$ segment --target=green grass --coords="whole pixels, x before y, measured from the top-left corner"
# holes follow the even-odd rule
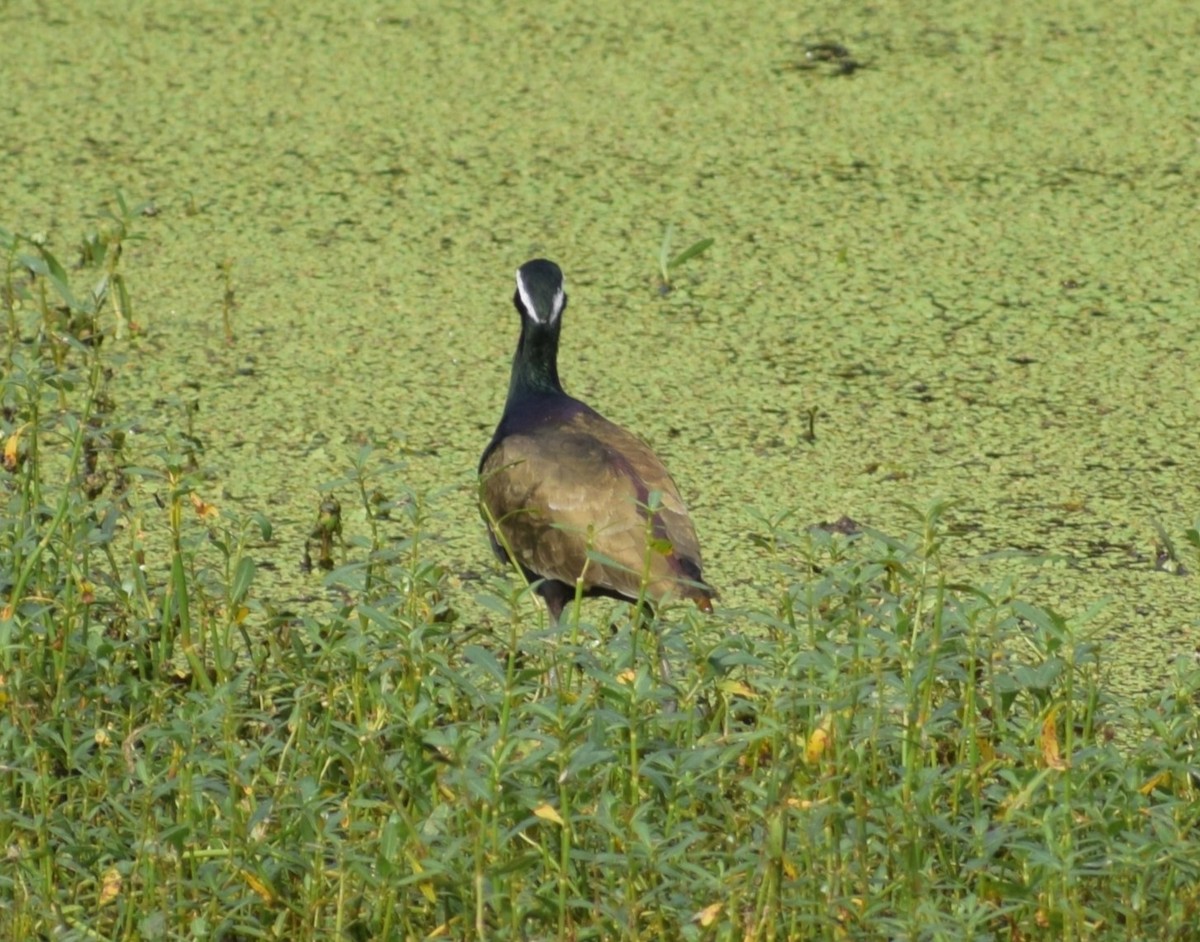
[[[675,227],[668,225],[665,230],[658,254],[659,274],[659,292],[664,295],[671,291],[674,284],[673,273],[687,261],[704,253],[715,243],[713,238],[703,238],[676,254],[671,254]]]
[[[95,236],[77,279],[97,277],[89,294],[76,293],[47,247],[1,231],[6,361],[0,383],[0,591],[0,938],[31,939],[933,939],[1195,938],[1200,920],[1200,668],[1182,659],[1169,686],[1135,703],[1107,691],[1103,646],[1089,634],[1088,612],[1072,618],[1023,602],[1013,586],[952,585],[939,559],[945,504],[915,515],[908,536],[791,527],[788,515],[756,521],[763,606],[706,618],[683,606],[664,612],[660,623],[676,686],[661,685],[644,632],[588,621],[610,610],[592,603],[560,632],[550,632],[521,581],[493,573],[470,600],[455,599],[436,550],[439,495],[380,495],[402,475],[365,449],[329,489],[362,503],[367,530],[347,535],[323,518],[313,532],[335,569],[310,576],[338,588],[339,605],[299,617],[280,612],[258,575],[270,561],[270,522],[208,506],[196,496],[203,460],[187,428],[187,409],[153,463],[132,466],[123,447],[126,422],[105,385],[113,358],[142,355],[114,335],[130,327],[125,279],[115,310],[113,240],[129,237],[126,225]]]

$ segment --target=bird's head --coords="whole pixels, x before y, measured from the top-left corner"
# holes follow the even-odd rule
[[[516,272],[516,291],[514,295],[514,304],[523,317],[530,323],[541,326],[556,326],[566,306],[567,300],[562,272],[558,265],[546,259],[534,259],[523,264]]]

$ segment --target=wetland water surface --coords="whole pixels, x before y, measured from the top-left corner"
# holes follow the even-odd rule
[[[492,565],[473,500],[474,466],[502,407],[517,319],[510,305],[513,269],[540,253],[563,264],[571,296],[560,366],[566,387],[657,445],[688,498],[726,607],[761,603],[767,583],[748,505],[772,516],[794,507],[799,526],[844,515],[896,532],[909,522],[900,504],[959,497],[947,550],[974,579],[1016,572],[1032,596],[1069,615],[1106,599],[1101,621],[1129,690],[1149,685],[1200,639],[1196,559],[1182,577],[1158,569],[1156,524],[1175,540],[1200,517],[1196,244],[1200,243],[1200,26],[1188,6],[1172,2],[966,4],[713,4],[678,2],[521,5],[363,4],[316,12],[309,4],[136,4],[120,13],[102,5],[5,3],[0,16],[14,54],[0,64],[6,111],[0,226],[48,235],[64,257],[115,189],[157,207],[123,260],[143,334],[116,378],[114,396],[147,453],[178,415],[170,400],[194,401],[211,502],[266,512],[278,533],[256,591],[283,604],[322,592],[298,564],[321,484],[341,475],[363,441],[407,461],[389,487],[436,491],[430,549],[453,572],[454,605],[472,619],[473,575]],[[711,236],[713,249],[684,265],[670,294],[657,292],[655,253],[670,225],[680,245]],[[219,264],[230,260],[237,343],[223,343]],[[1016,549],[1058,560],[1044,565],[988,555]],[[816,441],[805,441],[808,410],[816,409]]]

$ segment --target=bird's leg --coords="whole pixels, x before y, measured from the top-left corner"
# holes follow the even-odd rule
[[[551,626],[555,628],[559,626],[561,615],[568,601],[573,598],[573,594],[565,584],[556,580],[542,580],[536,590],[546,604],[550,619]]]
[[[552,632],[555,639],[554,648],[557,651],[560,632],[561,616],[566,604],[575,598],[573,590],[564,583],[554,580],[543,580],[536,590],[544,601],[547,607]],[[553,665],[547,673],[547,684],[550,689],[558,688],[559,684],[558,671]]]

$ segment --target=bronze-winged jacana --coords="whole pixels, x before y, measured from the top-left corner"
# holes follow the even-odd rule
[[[535,258],[517,270],[514,303],[522,319],[503,415],[480,461],[481,492],[493,548],[503,564],[509,562],[509,551],[544,600],[555,624],[582,577],[583,595],[647,602],[653,607],[669,596],[693,599],[703,611],[711,611],[715,592],[703,579],[699,542],[680,493],[662,462],[646,443],[564,392],[558,377],[557,356],[562,316],[567,303],[562,272],[554,262]]]

